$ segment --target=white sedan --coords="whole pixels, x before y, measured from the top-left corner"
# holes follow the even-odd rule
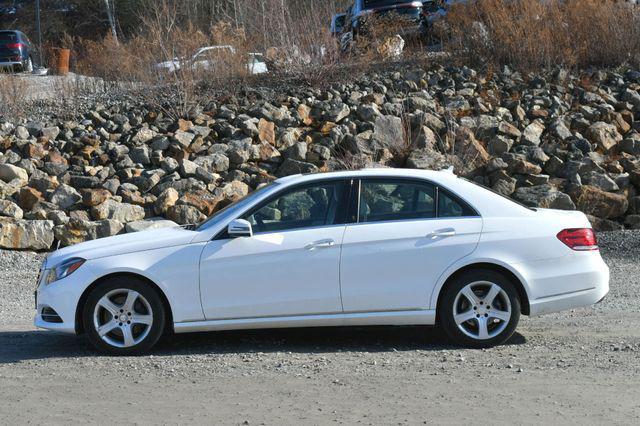
[[[158,71],[165,72],[169,74],[175,73],[185,67],[195,71],[214,71],[218,67],[228,67],[236,61],[233,59],[237,54],[235,48],[229,45],[222,45],[218,46],[209,46],[198,49],[190,58],[175,58],[171,60],[155,64],[154,68]],[[252,75],[263,74],[268,72],[267,64],[262,54],[258,53],[248,53],[246,65],[248,72]]]
[[[599,253],[595,236],[584,213],[527,208],[447,172],[388,169],[291,176],[276,180],[215,214],[194,230],[174,228],[117,236],[75,245],[51,253],[42,266],[37,292],[35,326],[68,333],[85,334],[98,349],[121,355],[148,351],[163,334],[236,329],[357,325],[440,325],[454,342],[471,347],[487,347],[505,342],[513,334],[521,314],[533,316],[598,303],[609,291],[609,271]]]

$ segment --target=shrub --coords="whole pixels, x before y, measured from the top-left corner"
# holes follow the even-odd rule
[[[453,6],[447,19],[450,30],[450,36],[446,44],[448,50],[476,64],[505,64],[527,69],[560,65],[572,67],[605,66],[617,66],[625,63],[638,64],[640,60],[640,8],[628,2],[611,0],[473,0],[467,4],[461,4]]]

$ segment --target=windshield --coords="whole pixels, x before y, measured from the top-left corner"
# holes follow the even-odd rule
[[[213,226],[221,221],[226,221],[242,211],[253,203],[253,201],[259,197],[269,189],[273,188],[279,184],[275,181],[261,187],[237,201],[225,207],[212,215],[204,222],[197,227],[197,231],[205,230]]]

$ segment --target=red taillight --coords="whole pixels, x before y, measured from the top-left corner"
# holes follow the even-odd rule
[[[9,43],[11,44],[6,44],[5,47],[9,49],[19,49],[23,47],[24,45],[21,43]]]
[[[566,229],[557,234],[557,238],[566,245],[573,250],[580,251],[592,251],[599,250],[596,236],[593,230],[589,228],[581,228],[577,229]]]

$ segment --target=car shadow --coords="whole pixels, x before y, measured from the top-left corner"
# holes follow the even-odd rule
[[[336,327],[226,331],[203,333],[179,334],[164,337],[150,354],[166,356],[177,355],[286,352],[322,354],[340,352],[392,352],[422,350],[427,351],[435,351],[457,349],[461,347],[450,344],[440,328],[434,327],[416,326],[386,327]],[[0,364],[13,363],[22,361],[55,358],[69,358],[101,356],[89,343],[87,338],[47,331],[18,331],[0,332]],[[517,332],[505,345],[521,345],[526,343],[526,338]]]

